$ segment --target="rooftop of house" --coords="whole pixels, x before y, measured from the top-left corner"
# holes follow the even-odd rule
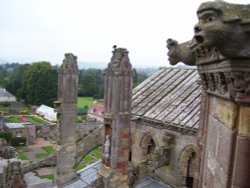
[[[16,129],[25,128],[24,124],[22,123],[5,123],[5,125],[4,126],[10,129]]]
[[[200,108],[201,96],[201,83],[199,78],[198,71],[194,68],[185,68],[165,67],[167,68],[162,68],[147,79],[135,88],[133,90],[132,114],[134,120],[137,119],[155,122],[161,125],[172,127],[177,127],[196,131],[198,129]]]
[[[104,111],[104,104],[99,102],[94,102],[92,107],[90,108],[88,113],[93,115],[102,117],[102,115]]]

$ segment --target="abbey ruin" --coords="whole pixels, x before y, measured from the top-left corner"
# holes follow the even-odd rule
[[[231,4],[223,1],[203,2],[197,10],[198,22],[194,27],[194,36],[183,43],[179,43],[174,39],[167,39],[168,54],[170,65],[185,63],[186,67],[169,67],[161,68],[155,73],[139,85],[133,89],[132,85],[133,75],[128,49],[114,47],[110,61],[105,71],[103,124],[80,141],[76,142],[76,109],[78,85],[78,78],[77,57],[70,53],[65,54],[65,58],[58,74],[58,98],[55,102],[55,107],[58,113],[57,136],[57,152],[39,163],[41,165],[49,164],[55,166],[55,177],[53,185],[43,184],[47,186],[67,188],[74,187],[110,188],[142,188],[146,187],[171,188],[244,188],[250,187],[250,41],[250,5]],[[0,185],[4,188],[19,186],[25,188],[24,174],[35,169],[37,164],[23,164],[17,161],[7,160],[2,163]],[[77,171],[76,166],[85,155],[100,144],[102,148],[102,160]]]

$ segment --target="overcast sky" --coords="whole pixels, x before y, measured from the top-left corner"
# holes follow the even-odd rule
[[[79,61],[92,62],[101,62],[108,63],[111,57],[112,46],[115,44],[119,47],[124,47],[128,49],[130,58],[133,65],[139,67],[168,66],[166,43],[166,38],[173,38],[181,42],[189,40],[193,35],[193,26],[197,23],[196,11],[199,6],[205,0],[0,0],[0,58],[12,61],[17,61],[21,62],[46,60],[54,64],[61,64],[64,57],[64,53],[71,52],[77,56]],[[247,4],[250,0],[230,0],[227,2]]]

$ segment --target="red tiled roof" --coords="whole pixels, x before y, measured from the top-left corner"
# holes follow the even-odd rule
[[[98,117],[102,116],[102,115],[104,111],[104,104],[99,102],[95,102],[91,108],[90,108],[88,113],[95,116],[100,116]]]

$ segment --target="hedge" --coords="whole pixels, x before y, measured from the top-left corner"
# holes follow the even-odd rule
[[[9,102],[0,102],[0,106],[6,107],[10,107],[11,105],[11,103]]]
[[[11,141],[11,146],[15,147],[24,146],[26,145],[26,137],[15,137],[17,138],[12,138]]]
[[[0,138],[3,138],[9,143],[12,137],[12,132],[0,132]]]

